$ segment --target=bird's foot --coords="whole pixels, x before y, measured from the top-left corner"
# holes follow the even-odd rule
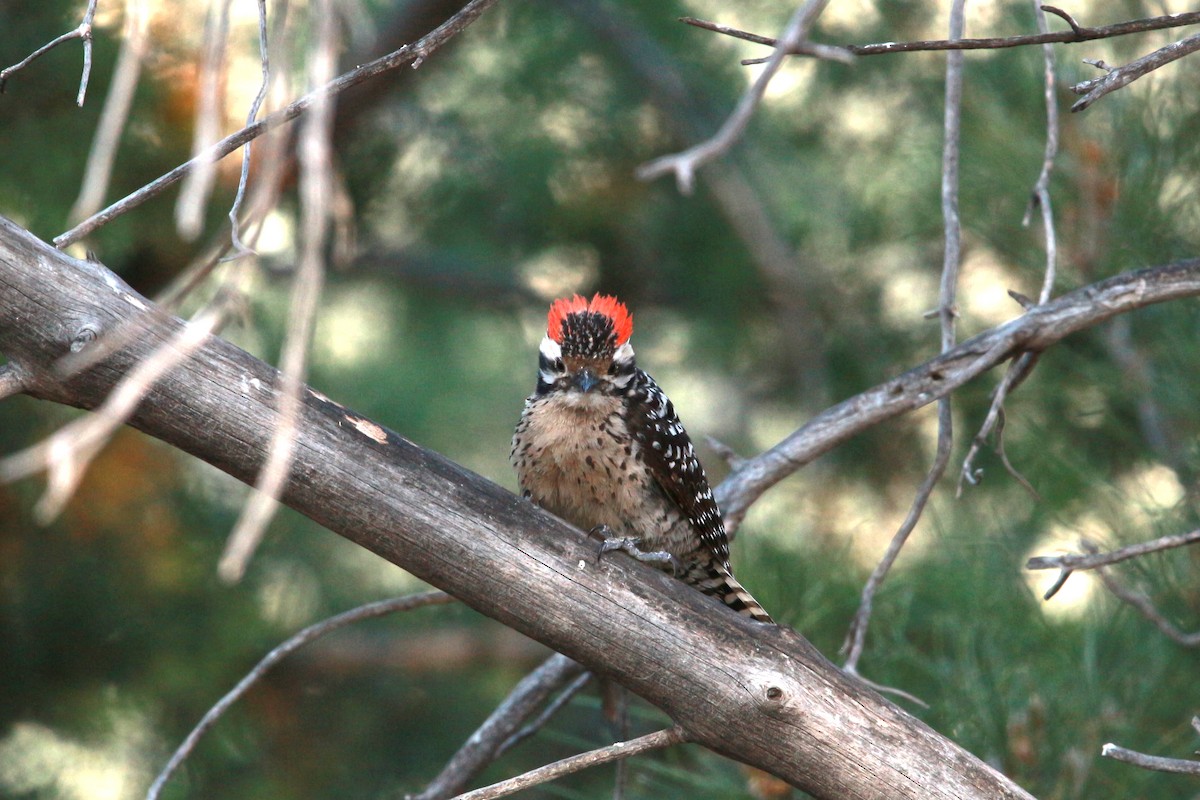
[[[639,546],[642,539],[635,537],[624,537],[617,535],[607,525],[599,525],[592,529],[589,533],[603,537],[597,551],[597,562],[606,553],[614,551],[623,551],[639,561],[654,564],[663,570],[669,565],[673,575],[677,577],[684,572],[682,563],[671,553],[664,551],[642,551]]]

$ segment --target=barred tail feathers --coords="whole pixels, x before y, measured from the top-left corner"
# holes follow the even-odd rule
[[[701,571],[695,569],[684,579],[705,594],[716,597],[732,609],[757,621],[769,624],[775,624],[771,617],[761,605],[737,580],[725,565],[714,560],[709,562]]]

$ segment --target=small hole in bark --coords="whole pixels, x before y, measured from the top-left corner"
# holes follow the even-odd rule
[[[773,700],[779,700],[783,695],[783,690],[777,686],[768,687],[766,694],[768,699]]]

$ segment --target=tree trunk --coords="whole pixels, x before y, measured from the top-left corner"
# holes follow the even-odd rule
[[[778,776],[818,798],[906,798],[972,800],[1031,797],[997,771],[835,668],[798,634],[786,628],[756,624],[656,570],[619,556],[597,561],[594,542],[508,491],[306,389],[292,476],[282,501],[309,517],[504,623],[622,684],[666,712],[696,742]],[[126,373],[187,323],[161,313],[98,263],[72,259],[0,217],[0,348],[27,394],[83,408],[96,408]],[[213,338],[154,387],[129,424],[250,483],[257,476],[276,418],[277,370],[219,338]],[[64,379],[54,365],[76,345],[88,350],[125,323],[145,326],[92,367]]]

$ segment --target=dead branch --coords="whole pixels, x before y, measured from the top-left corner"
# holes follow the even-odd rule
[[[1058,556],[1041,556],[1030,558],[1025,566],[1028,570],[1060,569],[1069,571],[1093,569],[1118,563],[1134,558],[1200,542],[1200,530],[1195,530],[1189,533],[1170,535],[1128,546],[1106,553],[1067,554]]]
[[[454,602],[454,598],[442,591],[430,591],[398,598],[370,603],[321,621],[303,629],[274,648],[249,671],[235,686],[210,708],[172,755],[147,792],[146,800],[156,800],[172,775],[191,753],[200,739],[225,713],[239,699],[273,667],[289,655],[305,645],[338,629],[361,621],[432,605],[440,605]]]
[[[493,800],[586,769],[688,741],[683,729],[676,726],[636,738],[625,742],[621,742],[561,760],[508,780],[486,787],[459,795],[455,800]]]
[[[1174,61],[1200,49],[1200,33],[1161,48],[1121,67],[1109,68],[1101,62],[1094,62],[1095,66],[1106,70],[1106,76],[1072,85],[1070,91],[1084,96],[1072,105],[1071,112],[1078,112],[1084,110],[1102,97],[1127,85],[1137,79]]]
[[[727,527],[736,528],[751,504],[771,486],[858,433],[941,398],[986,371],[1024,351],[1040,352],[1074,332],[1089,328],[1120,314],[1157,302],[1200,294],[1200,258],[1127,273],[1081,288],[1029,309],[1024,315],[968,339],[946,353],[832,407],[813,418],[768,451],[747,460],[715,489],[716,498],[725,515]]]
[[[0,71],[0,93],[4,92],[9,77],[27,66],[38,58],[61,44],[74,39],[81,39],[83,43],[83,67],[76,102],[79,107],[84,105],[92,64],[92,25],[98,0],[89,0],[83,19],[75,29],[63,34],[39,48],[21,61]]]
[[[1145,769],[1164,772],[1200,776],[1200,761],[1170,758],[1145,754],[1124,748],[1112,743],[1107,743],[1102,747],[1101,756],[1131,764]]]
[[[1082,27],[1065,12],[1048,4],[1040,7],[1065,19],[1071,27],[1070,31],[1001,37],[893,42],[866,44],[843,44],[840,48],[856,56],[867,56],[906,52],[957,50],[984,50],[1059,43],[1070,44],[1190,25],[1200,24],[1200,12],[1189,12],[1159,16],[1098,27]],[[691,25],[747,41],[774,47],[779,40],[686,16],[680,20]],[[746,59],[743,64],[761,63],[762,59]],[[810,55],[798,47],[793,55]]]
[[[718,131],[709,139],[682,152],[658,158],[639,167],[635,172],[638,178],[646,182],[669,172],[675,175],[679,191],[686,195],[692,193],[695,171],[702,165],[726,152],[741,136],[759,104],[768,85],[782,64],[788,50],[805,40],[810,28],[830,0],[807,0],[791,17],[780,38],[781,44],[767,61],[767,66],[743,95],[736,107]]]
[[[777,775],[819,798],[882,796],[928,800],[974,800],[1030,797],[1005,777],[838,670],[798,635],[780,626],[761,626],[732,613],[713,613],[721,606],[666,574],[624,557],[597,562],[587,536],[509,493],[310,390],[305,390],[292,475],[281,500],[300,512],[452,594],[470,606],[613,679],[663,710],[693,741]],[[120,378],[186,324],[172,318],[158,323],[92,368],[63,380],[52,366],[69,348],[68,332],[82,309],[108,331],[139,312],[130,289],[104,268],[71,259],[4,219],[0,221],[0,350],[20,371],[30,396],[87,408],[98,406]],[[278,371],[222,340],[211,336],[186,364],[165,377],[135,411],[129,424],[210,462],[243,481],[252,481],[263,465],[271,431],[277,424]],[[1164,299],[1150,288],[1140,296]]]
[[[1120,600],[1133,608],[1163,634],[1173,641],[1185,647],[1200,647],[1200,630],[1189,634],[1183,631],[1166,617],[1157,607],[1149,597],[1126,586],[1106,569],[1101,567],[1096,569],[1096,574],[1105,588]]]

